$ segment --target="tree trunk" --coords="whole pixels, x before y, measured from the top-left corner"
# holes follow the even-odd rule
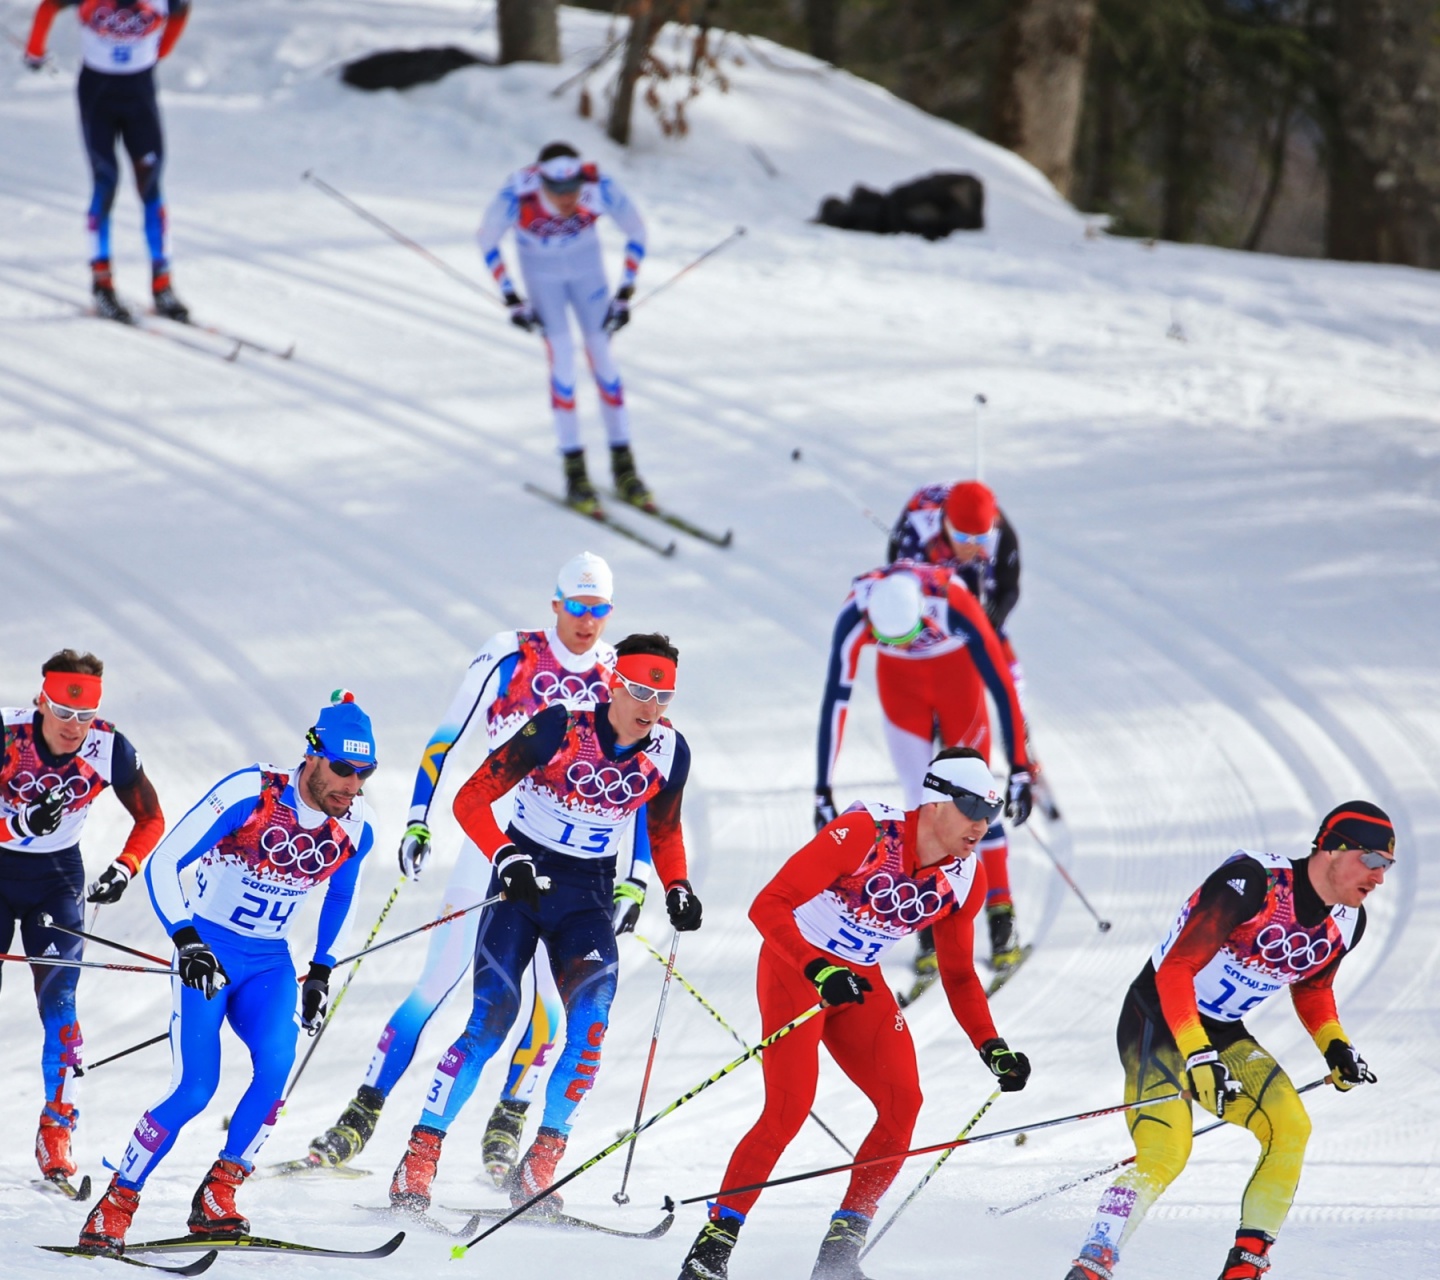
[[[1011,0],[1002,37],[996,76],[995,141],[1015,151],[1040,169],[1062,195],[1070,196],[1089,47],[1095,12],[1095,0]]]
[[[521,61],[530,61],[555,64],[560,62],[560,46],[557,13],[557,0],[499,0],[497,17],[500,45],[499,61],[503,64]]]
[[[617,81],[607,128],[607,135],[618,144],[627,146],[630,138],[632,110],[636,83],[642,70],[657,27],[653,25],[652,0],[630,0],[629,7],[630,23],[620,73]]]
[[[805,0],[805,15],[808,34],[809,52],[816,57],[835,65],[839,60],[838,22],[841,0]]]

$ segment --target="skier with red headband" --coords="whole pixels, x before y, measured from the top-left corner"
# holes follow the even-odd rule
[[[877,1109],[876,1121],[855,1155],[859,1161],[906,1151],[923,1098],[913,1040],[878,964],[891,945],[923,926],[934,927],[941,978],[953,1014],[1003,1091],[1021,1091],[1030,1076],[1030,1061],[998,1035],[972,959],[974,922],[985,896],[985,875],[976,852],[1005,803],[982,755],[968,746],[946,749],[925,766],[916,803],[908,812],[877,803],[855,803],[788,860],[756,898],[748,914],[763,937],[757,977],[763,1034],[769,1035],[820,1000],[825,1009],[767,1049],[762,1059],[766,1094],[762,1114],[732,1153],[722,1186],[741,1188],[765,1181],[804,1121],[815,1096],[820,1044]],[[899,1159],[854,1168],[845,1197],[825,1232],[811,1280],[864,1280],[858,1260],[878,1204],[902,1166]],[[720,1193],[681,1268],[681,1280],[726,1280],[731,1250],[760,1192]]]
[[[26,956],[79,960],[84,943],[67,930],[83,930],[83,902],[114,904],[165,832],[159,799],[132,744],[112,724],[97,717],[102,697],[103,663],[93,655],[65,648],[42,665],[42,690],[31,707],[0,710],[0,951],[9,952],[17,922]],[[46,1099],[36,1139],[36,1156],[42,1176],[65,1191],[77,1170],[70,1144],[80,1114],[73,1098],[74,1077],[81,1064],[82,1038],[74,1000],[79,969],[32,963],[35,993],[43,1029],[41,1064]],[[110,786],[134,822],[120,853],[86,889],[80,840],[95,799]]]
[[[391,1206],[410,1213],[428,1210],[445,1134],[477,1086],[481,1069],[504,1041],[518,1012],[521,976],[542,940],[565,1007],[566,1028],[563,1049],[549,1079],[540,1130],[509,1181],[512,1202],[520,1204],[549,1188],[565,1151],[575,1109],[595,1082],[617,982],[618,958],[613,912],[616,853],[643,808],[655,870],[666,890],[666,911],[675,930],[699,929],[702,907],[689,882],[679,811],[691,759],[687,743],[661,714],[675,696],[678,652],[664,635],[638,633],[619,642],[607,700],[590,710],[554,703],[531,718],[484,762],[457,794],[453,810],[464,831],[494,865],[487,897],[503,892],[503,900],[479,912],[472,1014],[463,1034],[442,1056],[390,1188]],[[514,818],[502,832],[491,805],[514,789]],[[541,1202],[546,1209],[560,1210],[558,1195]]]
[[[582,160],[573,146],[555,141],[541,149],[536,162],[512,174],[485,212],[478,235],[481,254],[501,290],[512,323],[528,332],[540,331],[546,343],[550,373],[551,406],[567,484],[566,502],[586,514],[599,510],[599,497],[587,473],[576,413],[575,347],[568,313],[575,314],[600,399],[601,416],[610,448],[612,477],[619,499],[642,508],[654,500],[636,469],[621,377],[610,349],[610,337],[628,323],[637,272],[645,255],[646,227],[634,205],[615,179]],[[603,214],[612,217],[626,238],[620,284],[612,296],[603,265],[596,223]],[[499,250],[502,237],[512,229],[529,300],[520,297]]]
[[[1122,1248],[1151,1206],[1186,1166],[1192,1145],[1192,1106],[1249,1131],[1260,1144],[1260,1155],[1245,1189],[1238,1228],[1219,1280],[1257,1280],[1270,1266],[1269,1252],[1293,1202],[1312,1124],[1289,1076],[1251,1034],[1242,1019],[1286,987],[1295,1011],[1330,1070],[1328,1082],[1342,1092],[1376,1079],[1339,1021],[1333,987],[1339,965],[1361,940],[1366,926],[1365,902],[1395,862],[1395,832],[1387,813],[1371,802],[1356,800],[1337,806],[1323,820],[1305,858],[1239,850],[1219,866],[1190,897],[1125,997],[1116,1034],[1128,1102],[1167,1096],[1170,1100],[1129,1113],[1136,1161],[1103,1195],[1094,1223],[1065,1280],[1113,1280]]]

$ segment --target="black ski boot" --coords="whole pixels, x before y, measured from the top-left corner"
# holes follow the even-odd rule
[[[726,1215],[708,1221],[697,1236],[683,1262],[679,1280],[728,1280],[728,1265],[743,1219]]]
[[[92,262],[92,293],[96,316],[126,324],[134,323],[133,315],[116,296],[113,286],[113,280],[108,260],[101,259]]]
[[[616,491],[620,498],[627,503],[639,507],[652,507],[654,503],[653,495],[638,474],[630,445],[611,446],[611,457],[612,475]]]
[[[841,1210],[834,1214],[811,1273],[811,1280],[869,1280],[860,1269],[859,1254],[864,1247],[871,1220],[857,1213]]]
[[[190,318],[189,310],[178,298],[173,289],[168,269],[162,268],[155,270],[152,280],[152,292],[156,314],[179,323],[188,323]]]
[[[529,1105],[529,1101],[508,1101],[501,1099],[491,1113],[482,1141],[482,1159],[487,1172],[497,1188],[504,1188],[520,1156],[520,1142]]]
[[[1013,968],[1021,959],[1022,951],[1015,923],[1014,905],[1000,904],[986,909],[991,945],[991,967],[998,972]]]
[[[588,477],[583,448],[562,453],[566,486],[565,502],[583,514],[593,514],[600,509],[598,494]]]
[[[347,1164],[361,1152],[373,1134],[385,1101],[385,1096],[371,1086],[361,1086],[335,1124],[309,1144],[309,1151],[328,1168]]]

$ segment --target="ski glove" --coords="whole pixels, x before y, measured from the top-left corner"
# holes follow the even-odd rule
[[[228,977],[221,963],[193,926],[183,926],[172,935],[178,954],[178,974],[184,986],[204,992],[207,1001],[226,985]]]
[[[429,856],[431,841],[430,831],[427,824],[423,821],[412,823],[407,827],[398,850],[399,866],[403,874],[413,880],[418,880],[424,863]]]
[[[979,1053],[986,1066],[997,1078],[1002,1092],[1015,1092],[1023,1090],[1031,1073],[1031,1065],[1026,1055],[1010,1049],[1004,1039],[998,1037],[987,1041],[980,1047]]]
[[[863,1004],[865,993],[873,990],[872,982],[847,967],[833,964],[824,958],[815,958],[806,965],[804,971],[806,977],[814,983],[825,1005],[832,1006],[847,1003]]]
[[[816,789],[813,815],[816,832],[820,831],[823,827],[836,818],[837,813],[831,789],[826,787]]]
[[[536,878],[533,862],[529,855],[519,851],[514,845],[507,845],[497,853],[495,864],[507,901],[538,911],[542,889]]]
[[[688,880],[678,880],[671,884],[666,894],[666,908],[671,925],[678,932],[694,931],[700,928],[702,920],[702,904],[695,894]]]
[[[1331,1040],[1324,1054],[1327,1064],[1331,1067],[1330,1080],[1337,1090],[1346,1091],[1362,1083],[1377,1083],[1377,1078],[1352,1045],[1338,1038]]]
[[[1009,777],[1007,802],[1005,808],[1005,815],[1011,819],[1014,826],[1022,826],[1030,815],[1033,806],[1032,785],[1032,778],[1028,769],[1013,769]]]
[[[22,808],[9,819],[12,831],[23,840],[51,835],[58,829],[64,816],[65,792],[58,786],[45,791],[36,803]]]
[[[645,900],[646,887],[644,883],[632,877],[615,884],[613,899],[614,907],[612,922],[616,937],[633,932],[637,925],[641,909]]]
[[[1207,1045],[1187,1058],[1186,1067],[1193,1099],[1202,1109],[1223,1119],[1226,1102],[1241,1091],[1240,1083],[1232,1079],[1228,1070],[1213,1047]]]
[[[527,332],[543,331],[543,326],[534,310],[517,293],[509,292],[504,295],[504,303],[508,310],[510,322],[517,327]]]
[[[117,860],[108,867],[88,886],[86,901],[93,904],[111,905],[119,901],[131,878],[130,870],[121,861]]]
[[[328,1006],[330,967],[311,961],[308,974],[303,984],[301,1002],[301,1025],[309,1035],[316,1036],[323,1026]]]
[[[618,290],[608,308],[602,326],[606,332],[613,335],[630,322],[630,302],[634,292],[633,286],[627,284]]]

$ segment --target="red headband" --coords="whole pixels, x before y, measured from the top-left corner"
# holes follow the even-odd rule
[[[102,686],[101,677],[85,673],[52,671],[44,673],[42,688],[47,699],[54,704],[85,710],[98,708],[101,700]]]
[[[667,657],[651,654],[628,654],[617,659],[616,668],[617,673],[633,683],[667,691],[675,689],[676,677],[676,663]]]

